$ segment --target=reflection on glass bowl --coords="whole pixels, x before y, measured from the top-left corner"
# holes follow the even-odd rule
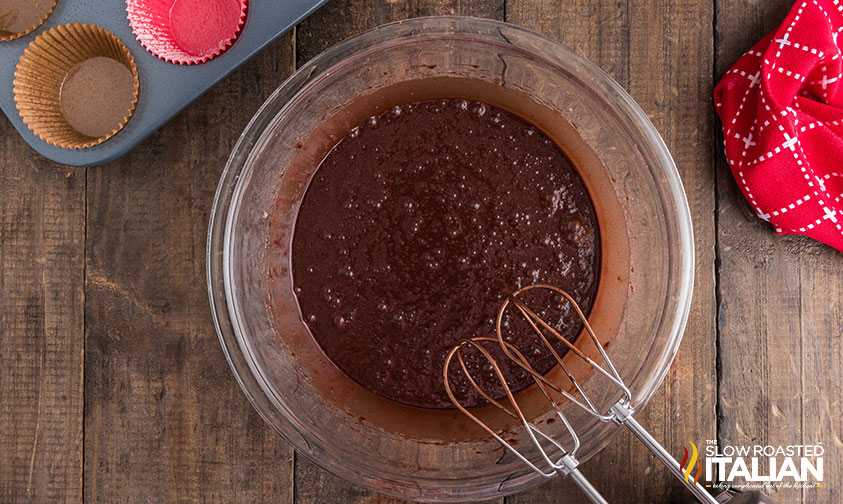
[[[369,393],[338,371],[317,347],[301,318],[291,283],[290,250],[297,209],[309,181],[322,157],[349,128],[397,103],[434,98],[459,97],[481,100],[511,111],[537,125],[561,147],[577,167],[594,201],[602,236],[601,281],[590,320],[631,391],[635,408],[643,406],[661,383],[675,355],[687,319],[693,283],[693,240],[689,209],[679,176],[665,145],[647,117],[618,84],[591,63],[559,43],[506,23],[470,18],[440,17],[414,19],[384,26],[340,44],[302,66],[264,104],[243,133],[228,162],[217,191],[209,230],[208,275],[211,304],[221,343],[240,385],[264,419],[300,452],[328,470],[352,482],[392,496],[427,501],[454,501],[490,498],[523,490],[543,480],[457,412],[426,410],[396,404]],[[604,446],[618,430],[569,405],[568,414],[582,441],[581,460],[586,460]],[[519,400],[536,422],[543,422],[549,410],[532,388],[519,394]],[[482,407],[478,413],[517,442],[526,440],[511,420]],[[610,405],[620,392],[602,387],[581,368],[586,389],[598,404]],[[526,441],[518,444],[532,460],[538,457]],[[547,426],[547,432],[563,435],[560,422]]]

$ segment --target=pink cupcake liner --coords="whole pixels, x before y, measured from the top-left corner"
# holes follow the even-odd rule
[[[205,62],[220,54],[233,44],[245,23],[247,0],[126,0],[127,15],[135,36],[144,48],[159,58],[171,63],[186,64],[196,64]]]

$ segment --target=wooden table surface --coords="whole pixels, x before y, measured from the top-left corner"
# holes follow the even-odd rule
[[[441,0],[333,0],[186,110],[124,158],[100,167],[74,168],[50,163],[28,147],[5,118],[0,119],[0,476],[0,502],[212,502],[381,503],[393,501],[341,481],[295,453],[257,416],[234,380],[217,340],[208,305],[205,277],[206,230],[215,187],[227,157],[243,127],[262,102],[297,67],[333,43],[380,24],[416,15],[457,14],[496,18],[539,31],[571,46],[610,73],[643,107],[665,139],[681,172],[694,218],[697,270],[693,307],[681,350],[663,386],[638,419],[676,455],[688,441],[715,439],[727,444],[779,444],[822,443],[826,449],[824,489],[784,490],[775,495],[779,503],[843,503],[843,385],[841,301],[843,254],[805,238],[775,236],[744,202],[726,166],[711,97],[714,83],[743,51],[782,21],[790,0]],[[639,444],[625,434],[582,469],[613,503],[685,503],[693,500]],[[505,499],[509,503],[585,502],[570,483],[557,479],[529,492]]]

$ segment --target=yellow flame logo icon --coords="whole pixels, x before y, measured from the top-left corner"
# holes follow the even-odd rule
[[[689,454],[688,449],[683,446],[684,454],[683,458],[680,464],[680,472],[683,473],[685,481],[689,483],[691,482],[690,477],[691,473],[699,459],[699,452],[697,447],[693,442],[689,441],[692,450],[689,461]],[[702,473],[702,462],[700,461],[695,475],[693,479],[693,484],[697,484]]]

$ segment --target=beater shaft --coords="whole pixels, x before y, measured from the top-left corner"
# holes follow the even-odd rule
[[[626,405],[621,402],[612,407],[611,411],[615,416],[615,422],[626,427],[653,453],[674,476],[679,479],[686,488],[701,502],[707,504],[718,504],[718,501],[710,494],[697,482],[696,483],[686,480],[681,470],[678,462],[642,425],[638,423],[632,415],[631,409]]]
[[[571,478],[572,480],[589,499],[593,504],[609,504],[590,482],[578,469],[573,470],[567,476]]]
[[[685,479],[679,464],[659,442],[633,418],[632,395],[582,311],[570,294],[559,288],[548,285],[532,285],[518,290],[506,298],[498,313],[496,324],[497,341],[505,355],[520,368],[529,373],[573,439],[573,449],[567,450],[550,435],[540,430],[524,416],[494,357],[480,343],[494,339],[486,337],[463,340],[447,355],[444,371],[445,386],[450,398],[457,408],[485,430],[532,469],[545,477],[550,477],[557,473],[571,478],[591,501],[598,504],[607,502],[579,471],[576,455],[580,445],[578,434],[549,392],[553,391],[602,422],[611,422],[627,427],[682,483],[703,504],[719,504],[700,484]],[[459,403],[451,389],[449,370],[452,359],[455,355],[471,386],[493,405],[520,421],[544,461],[553,471],[547,472],[539,468]],[[605,368],[591,358],[579,347],[562,337],[560,333],[531,309],[518,296],[532,289],[541,289],[560,296],[571,305],[583,324],[586,333],[605,364]],[[508,306],[513,306],[525,319],[543,345],[547,348],[574,388],[574,392],[569,392],[536,371],[522,352],[509,343],[502,333],[504,313]],[[602,377],[616,387],[621,397],[607,412],[599,409],[548,339],[548,334],[566,346],[570,353],[598,372],[595,376]],[[468,346],[474,347],[490,362],[511,406],[508,408],[492,397],[473,379],[463,359],[462,349]],[[563,456],[554,463],[542,442],[559,450]]]

